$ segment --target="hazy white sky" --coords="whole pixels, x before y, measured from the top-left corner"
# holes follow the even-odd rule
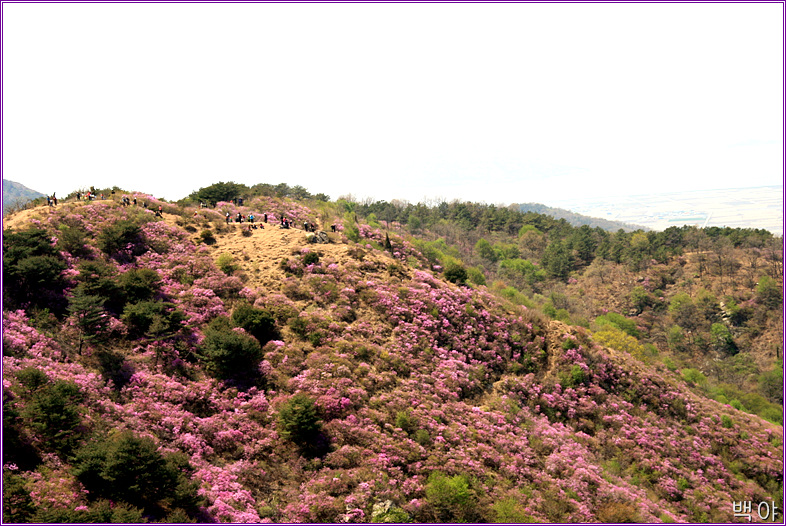
[[[43,192],[63,195],[81,186],[117,186],[175,200],[217,181],[301,184],[314,193],[419,201],[426,197],[502,203],[535,201],[549,204],[578,197],[783,184],[783,4],[766,4],[138,4],[3,4],[3,176]]]

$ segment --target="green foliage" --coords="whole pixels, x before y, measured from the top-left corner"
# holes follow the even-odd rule
[[[776,309],[781,306],[783,299],[783,294],[782,287],[778,285],[775,280],[768,276],[762,276],[759,281],[756,287],[757,299],[768,308],[772,309]]]
[[[613,326],[609,326],[593,334],[593,339],[599,344],[616,349],[616,350],[626,352],[637,358],[642,359],[644,355],[644,348],[635,338]]]
[[[366,223],[370,226],[374,228],[380,228],[381,226],[378,219],[376,215],[372,212],[366,216]]]
[[[304,453],[311,454],[324,450],[324,436],[322,430],[322,423],[313,399],[304,393],[297,393],[291,397],[280,407],[278,421],[279,433],[299,446]]]
[[[428,503],[434,510],[436,522],[468,522],[476,517],[477,496],[470,488],[469,478],[464,475],[456,475],[450,478],[438,471],[433,471],[429,477],[425,489],[426,498]]]
[[[62,292],[65,285],[61,276],[62,271],[66,269],[66,265],[60,257],[49,236],[45,230],[35,228],[17,232],[3,233],[3,274],[4,306],[14,308],[28,303],[32,306],[49,307],[57,311],[65,306],[62,300]]]
[[[518,233],[518,237],[521,237],[528,232],[533,232],[537,234],[543,234],[533,225],[529,224],[525,224],[519,229]]]
[[[493,262],[497,261],[497,253],[493,249],[492,245],[484,238],[480,238],[476,243],[474,249],[475,254],[482,258],[486,259]]]
[[[58,249],[70,253],[72,256],[81,258],[88,257],[91,253],[86,243],[89,238],[89,234],[83,227],[76,225],[72,225],[62,224],[58,229],[57,239],[58,237]]]
[[[721,423],[723,427],[728,429],[733,428],[734,424],[732,420],[729,416],[724,414],[725,415],[721,415]]]
[[[577,349],[579,346],[578,342],[573,338],[569,337],[564,339],[560,347],[564,350]]]
[[[636,286],[631,291],[628,297],[631,303],[639,313],[643,312],[648,307],[654,305],[654,299],[642,286]]]
[[[78,267],[79,273],[76,279],[78,283],[77,288],[81,290],[83,294],[91,296],[97,296],[105,299],[104,306],[105,308],[115,314],[120,314],[127,301],[126,299],[125,292],[118,283],[116,268],[112,265],[97,260],[95,261],[87,261],[80,263]]]
[[[300,185],[295,185],[289,189],[288,196],[293,199],[298,200],[303,200],[311,198],[310,192],[304,187]]]
[[[411,522],[410,516],[402,509],[396,506],[380,506],[381,503],[374,505],[371,518],[371,523],[407,523]]]
[[[725,325],[718,323],[713,323],[711,327],[711,335],[713,348],[721,352],[724,352],[729,354],[733,354],[737,352],[737,346],[730,331]]]
[[[57,256],[57,250],[52,244],[50,235],[45,230],[36,228],[30,228],[18,232],[8,231],[3,233],[3,257],[4,269],[6,265],[12,266],[29,257],[38,256]]]
[[[640,331],[637,329],[636,322],[625,317],[617,313],[611,312],[606,313],[606,314],[599,316],[595,319],[595,323],[602,328],[609,326],[611,326],[623,331],[636,339],[641,337]]]
[[[736,409],[756,414],[772,422],[780,425],[783,421],[783,408],[781,404],[775,404],[770,402],[762,396],[756,393],[749,393],[729,384],[720,384],[708,389],[708,394],[714,399],[723,403],[727,403]]]
[[[578,259],[583,265],[587,265],[593,261],[598,244],[591,228],[585,224],[576,229],[568,240],[569,245],[575,252]]]
[[[329,326],[331,322],[327,319],[317,317],[313,318],[305,315],[302,315],[289,318],[288,325],[294,334],[304,341],[309,341],[315,347],[319,347],[327,334]]]
[[[55,451],[64,455],[68,455],[74,450],[82,435],[80,403],[84,397],[76,384],[72,382],[60,381],[42,384],[41,376],[29,370],[25,378],[21,379],[25,383],[36,386],[21,412],[21,416],[29,427],[33,431],[42,438],[41,447],[49,451]]]
[[[258,366],[262,356],[262,351],[259,341],[253,337],[232,329],[228,318],[224,317],[214,318],[204,331],[204,340],[200,347],[200,354],[204,361],[206,370],[214,376],[220,379],[233,379],[243,381],[252,381],[258,377]]]
[[[535,306],[533,302],[524,294],[517,290],[515,287],[510,286],[501,290],[500,293],[503,297],[518,305],[523,305],[529,308],[534,308]],[[556,314],[556,311],[553,312]],[[545,308],[544,311],[545,314]]]
[[[126,300],[129,303],[134,303],[151,300],[159,293],[161,284],[161,279],[156,271],[148,268],[139,268],[137,269],[131,269],[121,274],[118,279],[118,284],[122,290]]]
[[[232,182],[219,182],[209,186],[201,188],[189,196],[188,199],[199,202],[199,201],[207,203],[210,207],[215,207],[218,202],[223,201],[227,202],[231,200],[248,194],[250,189],[245,185]]]
[[[306,265],[310,265],[318,263],[320,259],[319,255],[315,252],[311,251],[303,255],[303,264]]]
[[[216,263],[220,270],[226,274],[231,275],[241,267],[235,262],[234,258],[231,254],[227,253],[223,253],[217,258]]]
[[[514,274],[523,278],[528,285],[532,286],[546,279],[546,271],[537,267],[530,261],[523,259],[505,259],[499,262],[500,268],[509,271],[508,274]]]
[[[662,359],[663,363],[669,370],[673,372],[677,370],[678,366],[677,365],[670,357],[666,356]]]
[[[201,242],[207,245],[214,245],[217,241],[214,234],[212,230],[207,229],[200,231],[199,237]]]
[[[571,318],[570,314],[566,309],[562,308],[556,308],[553,303],[552,300],[548,300],[543,306],[543,312],[550,317],[557,320],[562,321],[566,323],[571,323]]]
[[[706,376],[702,373],[696,369],[691,368],[681,369],[681,375],[684,380],[690,384],[700,386],[706,386],[707,380]]]
[[[525,506],[517,499],[510,497],[495,503],[492,507],[494,514],[494,523],[516,523],[518,524],[535,522],[533,518],[527,514]]]
[[[484,274],[480,268],[476,267],[469,267],[466,269],[467,273],[467,279],[472,283],[479,286],[486,286],[486,279]]]
[[[649,239],[646,233],[638,231],[633,233],[630,238],[629,245],[624,255],[625,261],[633,270],[637,270],[645,266],[645,261],[651,258],[651,248]]]
[[[360,242],[360,236],[359,227],[357,223],[356,218],[354,214],[350,212],[346,212],[344,215],[343,224],[344,229],[343,232],[346,237],[351,241],[356,243]]]
[[[99,296],[87,295],[82,288],[76,286],[69,301],[68,311],[74,321],[74,324],[79,333],[78,353],[81,354],[83,343],[97,343],[105,340],[108,336],[106,332],[109,324],[108,317],[103,307],[106,300]]]
[[[3,500],[3,524],[16,523],[30,523],[36,509],[29,492],[25,486],[25,479],[4,467],[2,488]]]
[[[586,380],[586,372],[578,365],[573,365],[570,370],[559,374],[560,385],[564,388],[569,388],[584,384]]]
[[[667,340],[670,350],[677,352],[684,352],[688,349],[686,336],[682,328],[676,325],[674,325],[667,330]]]
[[[231,321],[236,327],[240,327],[253,336],[263,345],[269,341],[281,337],[276,327],[275,320],[272,314],[265,310],[256,308],[246,302],[242,302],[235,307],[231,317]]]
[[[762,395],[772,402],[779,405],[783,405],[783,373],[782,364],[776,364],[775,368],[760,375],[758,379],[759,390]]]
[[[159,338],[171,336],[179,331],[182,327],[181,323],[185,318],[184,314],[175,307],[174,303],[166,302],[144,301],[131,305],[127,305],[121,318],[123,322],[127,325],[130,338],[143,336]]]
[[[144,514],[143,510],[124,502],[113,502],[105,499],[101,499],[94,503],[86,510],[73,510],[66,508],[56,508],[38,509],[32,522],[43,523],[79,523],[84,524],[105,523],[123,523],[128,524],[147,523],[148,519]]]
[[[418,429],[415,433],[413,438],[418,444],[424,447],[430,447],[432,443],[431,435],[428,430],[424,429]]]
[[[701,315],[689,295],[683,292],[680,292],[672,297],[668,310],[676,324],[685,329],[692,331],[697,330],[704,322]]]
[[[408,407],[406,411],[400,411],[396,413],[395,421],[394,423],[396,427],[400,428],[404,431],[409,435],[413,434],[417,430],[417,426],[415,420],[412,415],[412,409]]]
[[[573,264],[572,258],[570,252],[561,240],[554,240],[547,246],[542,258],[542,266],[549,277],[561,280],[566,281],[572,268]]]
[[[185,455],[180,453],[163,456],[151,439],[136,436],[130,430],[88,444],[77,452],[72,471],[89,492],[90,499],[107,499],[117,502],[125,502],[142,509],[146,515],[162,518],[177,508],[195,514],[199,502],[196,496],[196,484],[188,481],[188,473],[192,470]]]
[[[449,263],[446,267],[444,271],[444,276],[446,280],[459,285],[465,285],[468,275],[467,271],[463,265],[458,264],[454,263]]]
[[[723,306],[723,310],[728,317],[728,321],[734,326],[741,326],[748,318],[750,313],[748,309],[742,309],[731,296],[727,296],[724,300]]]
[[[705,289],[700,289],[697,294],[695,304],[696,309],[699,315],[703,317],[705,322],[711,324],[721,321],[721,312],[716,296]]]
[[[98,368],[105,380],[113,383],[115,389],[119,390],[128,383],[134,371],[132,366],[126,359],[125,355],[119,352],[109,349],[103,349],[92,354],[98,363]]]
[[[515,244],[504,243],[500,242],[496,242],[492,247],[496,255],[496,260],[511,259],[518,259],[521,255],[519,247]]]
[[[129,255],[135,256],[144,253],[145,248],[140,246],[141,240],[141,230],[139,226],[136,222],[128,220],[119,220],[104,227],[99,233],[97,237],[97,245],[101,251],[110,256],[115,256],[121,251],[127,250],[129,244],[133,247]]]
[[[443,237],[433,241],[428,241],[420,239],[414,239],[413,244],[431,264],[436,264],[445,263],[451,258],[460,259],[460,252],[453,247],[448,246]]]

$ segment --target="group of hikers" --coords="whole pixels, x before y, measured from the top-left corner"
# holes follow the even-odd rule
[[[252,213],[245,215],[238,212],[234,218],[229,212],[225,212],[225,218],[226,224],[235,223],[247,223],[248,230],[260,228],[264,228],[263,224],[255,223],[258,218]],[[92,186],[91,189],[83,194],[81,191],[77,191],[75,195],[77,201],[81,201],[84,196],[85,200],[91,201],[100,196],[100,199],[104,199],[104,193],[97,194]],[[288,229],[294,227],[294,222],[282,215],[280,219],[279,229]],[[125,207],[138,205],[137,197],[130,198],[124,195],[121,199],[121,204]],[[316,232],[317,227],[315,223],[308,221],[304,221],[303,226],[303,230],[311,233]],[[54,192],[51,196],[47,196],[47,205],[52,207],[57,205],[57,199]],[[237,198],[230,201],[237,206],[243,206],[243,198]],[[155,212],[155,217],[163,217],[163,211],[160,204]],[[268,224],[268,214],[264,213],[262,223]],[[207,208],[209,207],[205,202],[200,202],[200,208]],[[331,225],[332,232],[336,232],[336,225]],[[141,205],[144,209],[148,203],[142,201]],[[114,199],[115,191],[111,190],[111,198]],[[194,217],[197,217],[198,213],[195,210]]]
[[[103,193],[97,195],[93,187],[90,188],[92,189],[84,193],[77,191],[75,196],[77,201],[81,201],[83,197],[88,201],[92,201],[98,197],[102,200],[105,198]],[[54,193],[53,196],[54,198]]]
[[[229,212],[226,212],[225,216],[225,220],[227,224],[233,223],[248,223],[255,226],[252,227],[256,229],[255,220],[258,218],[252,213],[245,215],[239,213],[233,218]],[[268,215],[264,213],[263,222],[267,223],[268,219]],[[260,229],[264,226],[259,225]]]
[[[225,220],[226,224],[234,223],[239,224],[246,223],[248,230],[260,228],[264,228],[264,224],[268,224],[268,213],[263,214],[262,223],[254,223],[259,219],[252,213],[245,215],[239,212],[234,216],[227,211],[225,214]],[[279,221],[279,229],[285,229],[295,228],[295,222],[282,215]],[[317,226],[314,222],[308,221],[303,221],[303,230],[307,232],[316,232]],[[332,231],[336,231],[335,225],[331,225]],[[237,202],[242,204],[242,199],[238,199]],[[195,210],[194,217],[197,217],[198,214]]]
[[[126,196],[123,196],[121,200],[121,204],[125,207],[126,206],[130,206],[133,201],[133,206],[137,206],[137,198],[135,197],[132,199]],[[147,205],[143,201],[142,206],[144,207]]]
[[[47,202],[47,206],[52,207],[57,206],[58,200],[54,191],[51,196],[46,196]],[[89,191],[85,194],[84,194],[85,199],[91,201],[95,199],[96,197],[95,193]],[[84,195],[81,192],[76,192],[76,200],[80,201]],[[101,199],[103,199],[103,194],[101,194]]]

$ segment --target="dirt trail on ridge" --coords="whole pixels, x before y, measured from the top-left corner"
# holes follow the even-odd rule
[[[278,291],[285,274],[280,267],[281,261],[293,258],[293,252],[298,252],[305,247],[322,254],[324,258],[331,258],[341,265],[352,259],[348,252],[349,246],[341,242],[338,234],[329,234],[332,243],[324,244],[309,244],[306,239],[306,232],[297,228],[282,229],[276,224],[268,224],[261,228],[251,230],[251,236],[245,237],[240,233],[247,228],[247,224],[228,224],[229,231],[216,235],[216,243],[210,247],[216,260],[223,253],[230,254],[246,274],[246,285],[250,287],[261,287],[271,291]],[[379,256],[368,251],[365,259],[375,259]]]

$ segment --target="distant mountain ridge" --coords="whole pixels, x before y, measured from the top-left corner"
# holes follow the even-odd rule
[[[582,215],[566,209],[551,207],[538,203],[517,203],[515,204],[521,212],[533,212],[551,216],[557,219],[564,219],[573,226],[577,226],[587,225],[591,227],[599,227],[604,230],[611,232],[615,232],[621,229],[627,232],[631,232],[637,230],[650,230],[649,228],[633,224]]]
[[[3,194],[2,198],[3,208],[3,216],[12,208],[25,203],[36,198],[45,196],[45,194],[31,189],[19,183],[5,179],[3,179]]]

